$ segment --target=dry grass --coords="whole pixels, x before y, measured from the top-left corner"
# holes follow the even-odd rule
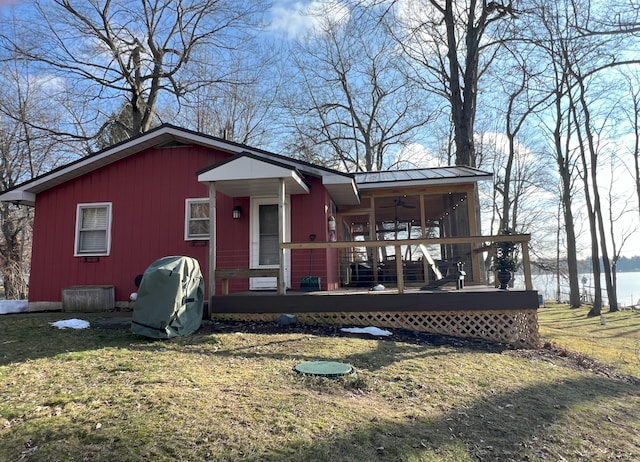
[[[592,357],[617,368],[624,373],[640,377],[640,311],[603,312],[604,322],[598,317],[587,317],[589,307],[583,307],[576,309],[571,309],[566,305],[550,305],[539,310],[539,328],[541,337],[545,340]]]
[[[342,335],[329,331],[297,329],[275,332],[210,325],[193,336],[166,341],[149,340],[119,329],[57,330],[48,323],[70,317],[61,314],[5,315],[0,318],[0,460],[59,461],[79,460],[98,461],[443,461],[640,460],[640,399],[637,380],[577,367],[575,359],[548,351],[516,351],[474,342],[400,336],[381,339]],[[300,362],[320,359],[348,362],[356,368],[358,374],[337,380],[299,376],[291,368]],[[541,313],[541,332],[554,331],[553,341],[561,345],[561,314],[546,308]],[[617,336],[638,336],[637,330],[622,334],[622,327]],[[81,318],[94,322],[101,315],[85,315]],[[566,331],[575,337],[577,327]]]

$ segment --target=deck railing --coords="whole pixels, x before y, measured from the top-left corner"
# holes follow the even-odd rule
[[[339,249],[370,248],[378,250],[373,252],[375,261],[380,248],[394,247],[396,255],[401,256],[403,246],[423,246],[427,247],[435,245],[470,245],[472,258],[477,261],[472,262],[473,280],[479,280],[480,270],[479,261],[473,257],[485,252],[492,252],[496,243],[503,242],[511,242],[521,245],[521,262],[524,275],[525,287],[528,291],[533,289],[532,283],[528,245],[530,240],[530,234],[513,234],[511,235],[477,236],[455,237],[388,240],[374,240],[327,242],[286,242],[281,244],[281,250],[316,249]],[[404,266],[402,258],[395,259],[398,292],[403,293],[405,288],[404,279]],[[428,266],[434,264],[427,259],[423,259],[425,275],[427,274]]]

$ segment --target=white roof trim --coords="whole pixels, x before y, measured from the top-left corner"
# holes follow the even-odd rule
[[[299,176],[294,168],[285,167],[247,156],[240,156],[230,161],[218,166],[214,166],[198,175],[198,182],[206,182],[259,179],[272,178],[282,178]]]
[[[356,205],[360,204],[360,199],[357,185],[354,178],[340,175],[330,174],[322,177],[322,183],[333,199],[338,205]]]
[[[204,171],[198,175],[198,181],[203,183],[212,182],[216,184],[216,189],[233,197],[252,196],[259,192],[267,193],[272,190],[277,191],[277,182],[272,181],[278,179],[284,179],[287,194],[307,194],[311,191],[303,178],[296,169],[263,160],[247,155],[241,155],[228,161]]]
[[[1,195],[0,197],[3,202],[8,202],[33,206],[35,205],[35,201],[36,195],[32,193],[21,190],[13,190]]]

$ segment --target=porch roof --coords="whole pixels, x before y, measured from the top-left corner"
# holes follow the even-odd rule
[[[309,194],[309,187],[304,178],[297,169],[271,159],[260,158],[249,153],[245,152],[236,156],[197,172],[199,183],[215,182],[216,190],[230,197],[240,197],[269,194],[277,195],[280,178],[284,179],[286,195]]]
[[[390,187],[396,188],[404,187],[460,183],[466,183],[492,179],[493,174],[476,168],[464,166],[446,166],[440,167],[417,169],[388,171],[366,172],[355,173],[354,177],[360,190]]]

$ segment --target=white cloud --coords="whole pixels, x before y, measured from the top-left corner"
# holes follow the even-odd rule
[[[309,2],[292,2],[285,0],[276,3],[271,10],[271,30],[284,32],[289,39],[302,38],[312,33],[318,32],[322,29],[322,25],[327,21],[334,22],[341,22],[345,21],[349,18],[350,12],[348,5],[345,3],[333,0],[316,0]]]
[[[509,139],[505,133],[493,132],[487,132],[477,133],[474,137],[477,149],[481,147],[485,149],[489,149],[493,152],[493,156],[498,160],[506,158],[509,154]],[[524,165],[537,162],[537,156],[530,148],[516,139],[514,142],[514,148],[518,163]]]
[[[426,168],[441,166],[441,162],[429,149],[418,143],[412,143],[402,148],[396,153],[395,158],[392,162],[392,168],[397,169]]]

